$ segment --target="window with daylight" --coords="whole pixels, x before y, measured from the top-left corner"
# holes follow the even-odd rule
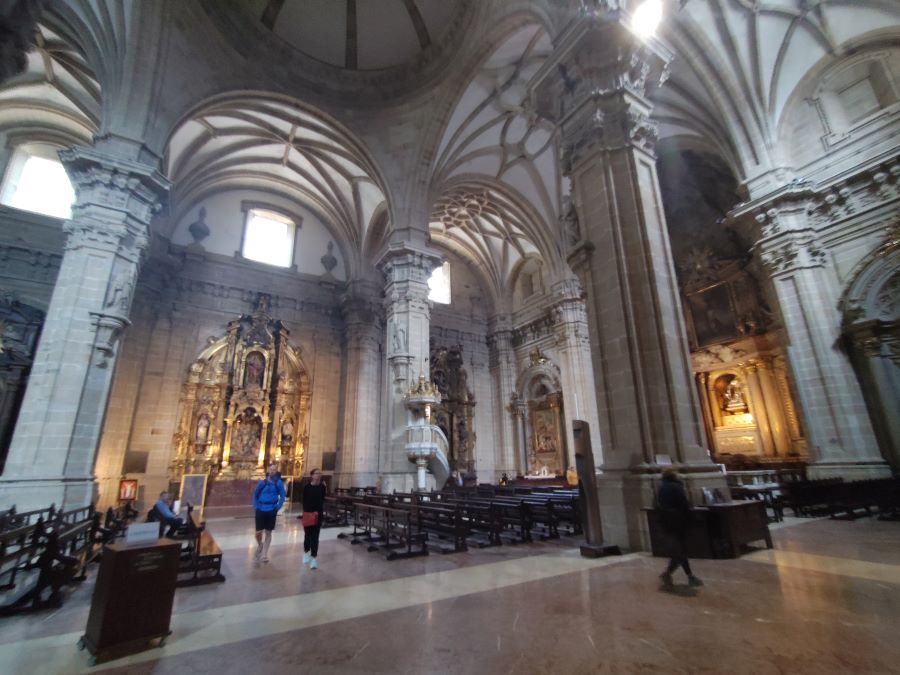
[[[296,225],[293,220],[279,213],[267,210],[252,208],[247,213],[242,250],[242,257],[255,261],[282,267],[290,267],[293,262],[293,256]]]
[[[450,277],[450,266],[449,262],[445,262],[433,271],[428,283],[429,287],[429,300],[443,304],[450,304],[451,300]]]
[[[0,203],[15,208],[54,217],[67,219],[71,217],[71,207],[75,199],[75,192],[62,164],[56,156],[56,147],[39,144],[30,144],[17,147],[8,165],[0,194]]]

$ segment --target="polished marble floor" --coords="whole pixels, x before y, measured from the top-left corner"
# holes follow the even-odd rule
[[[336,539],[335,529],[323,532],[318,571],[301,568],[302,532],[295,518],[280,518],[268,564],[253,563],[252,519],[240,509],[208,514],[208,525],[224,552],[226,583],[178,590],[172,625],[173,633],[165,646],[91,668],[76,644],[86,623],[93,579],[72,592],[62,610],[0,621],[0,673],[70,673],[99,671],[137,673],[411,673],[900,673],[900,523],[863,519],[854,522],[791,519],[773,531],[775,550],[758,550],[734,561],[694,561],[695,572],[707,582],[703,588],[661,592],[657,576],[664,562],[642,553],[591,561],[579,557],[574,540],[475,550],[465,553],[387,562],[378,554]]]

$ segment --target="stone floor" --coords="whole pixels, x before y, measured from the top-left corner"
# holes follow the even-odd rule
[[[70,595],[64,607],[57,612],[0,620],[0,672],[33,674],[108,671],[124,673],[227,673],[312,672],[317,673],[817,673],[900,673],[900,523],[863,519],[854,522],[791,519],[774,530],[775,550],[759,550],[734,561],[695,561],[695,571],[707,584],[696,591],[680,585],[675,592],[660,592],[658,575],[664,562],[639,553],[593,561],[579,557],[574,540],[477,550],[466,553],[388,562],[379,555],[335,538],[336,530],[324,531],[317,571],[301,568],[302,531],[294,518],[279,519],[270,564],[253,564],[252,520],[239,510],[209,514],[209,526],[225,552],[226,583],[178,590],[170,637],[166,646],[90,668],[86,654],[75,649],[86,622],[93,577]]]

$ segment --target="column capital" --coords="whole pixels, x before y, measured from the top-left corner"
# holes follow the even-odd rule
[[[377,268],[381,271],[388,283],[394,282],[411,281],[427,283],[432,270],[442,264],[442,257],[436,252],[429,250],[410,246],[402,242],[391,243],[381,253],[376,263]]]
[[[170,182],[156,169],[148,165],[104,154],[92,148],[76,146],[58,153],[76,191],[77,199],[72,209],[72,218],[63,226],[67,234],[66,249],[90,247],[113,251],[130,258],[138,258],[148,246],[150,222],[163,205],[170,188]]]
[[[672,53],[654,38],[642,38],[633,32],[627,14],[621,10],[620,2],[605,1],[585,3],[583,17],[561,38],[553,55],[542,67],[536,78],[537,83],[532,91],[532,106],[539,114],[561,126],[565,166],[574,166],[594,151],[632,147],[652,152],[657,134],[657,126],[649,117],[651,107],[646,97],[651,88],[661,86],[667,78]]]

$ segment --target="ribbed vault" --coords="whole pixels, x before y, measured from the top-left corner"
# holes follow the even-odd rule
[[[63,146],[79,143],[89,144],[99,125],[101,102],[100,86],[94,74],[78,51],[45,26],[39,26],[35,39],[35,47],[28,55],[28,64],[24,72],[0,85],[0,130],[22,135],[23,140],[48,142]]]
[[[538,258],[552,271],[558,271],[561,264],[559,253],[546,228],[529,208],[523,199],[485,182],[471,181],[459,184],[446,191],[435,203],[429,227],[432,241],[472,262],[486,282],[498,308],[509,300],[516,271],[523,261],[529,258]]]
[[[373,215],[387,201],[377,170],[360,143],[335,123],[295,102],[256,95],[243,95],[206,104],[180,125],[171,138],[166,159],[168,175],[173,182],[174,203],[173,223],[205,197],[225,189],[254,188],[280,194],[296,201],[317,213],[342,241],[351,257],[351,270],[358,270]]]
[[[663,22],[660,37],[676,51],[670,81],[658,90],[654,117],[661,122],[660,136],[700,135],[717,147],[742,176],[771,163],[771,152],[777,142],[779,120],[799,83],[822,59],[837,58],[863,36],[900,22],[900,4],[892,0],[705,0],[689,0],[672,20]]]

